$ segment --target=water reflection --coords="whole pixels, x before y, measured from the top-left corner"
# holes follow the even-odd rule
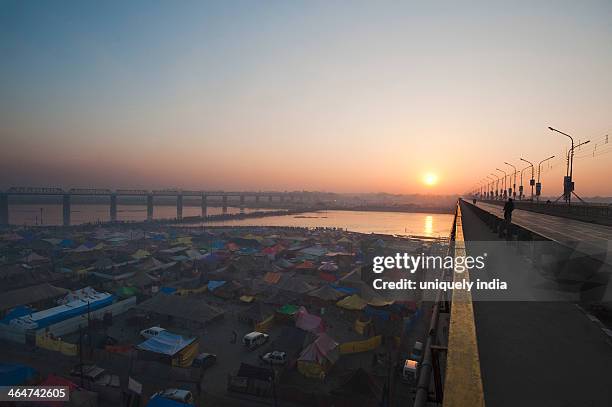
[[[429,215],[426,215],[425,218],[424,232],[425,236],[431,237],[433,234],[433,216]]]

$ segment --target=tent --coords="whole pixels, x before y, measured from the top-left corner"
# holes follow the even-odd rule
[[[133,253],[131,257],[138,260],[143,259],[150,256],[151,255],[147,250],[139,249],[134,253]]]
[[[33,252],[23,258],[22,261],[27,263],[44,262],[48,261],[50,260],[46,257],[41,256]]]
[[[267,272],[264,276],[263,280],[268,283],[271,284],[276,284],[280,281],[282,274],[274,272]]]
[[[220,280],[210,280],[207,285],[208,290],[212,292],[213,291],[222,286],[226,283],[226,281]]]
[[[309,313],[304,307],[300,307],[296,315],[296,327],[297,327],[306,331],[316,333],[322,333],[325,329],[324,323],[321,317]]]
[[[277,312],[286,315],[294,315],[298,312],[299,308],[298,306],[290,304],[285,304],[278,309]]]
[[[333,288],[329,285],[323,285],[323,286],[307,294],[308,296],[317,298],[324,301],[337,301],[347,295],[340,291]]]
[[[334,272],[338,270],[338,266],[333,262],[323,262],[321,266],[317,269],[320,271],[329,272]]]
[[[325,377],[325,373],[335,364],[339,357],[338,343],[325,333],[320,333],[315,341],[305,348],[300,355],[298,361],[298,370],[306,377],[322,379]]]
[[[312,291],[316,288],[301,279],[297,278],[286,278],[277,286],[283,290],[293,292],[299,294],[304,294],[308,292]]]
[[[154,336],[137,345],[137,349],[172,356],[176,354],[196,340],[196,338],[187,338],[180,335],[174,334],[167,331],[163,331]]]
[[[365,308],[368,303],[356,294],[354,294],[341,300],[336,303],[336,305],[342,308],[349,310],[361,310]]]

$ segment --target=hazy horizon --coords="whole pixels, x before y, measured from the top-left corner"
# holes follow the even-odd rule
[[[554,154],[558,157],[542,168],[543,196],[560,195],[565,168],[561,159],[569,145],[568,139],[547,129],[550,125],[591,143],[577,152],[574,173],[576,192],[582,196],[612,196],[612,144],[604,138],[611,131],[612,93],[612,3],[605,1],[525,1],[508,3],[336,2],[231,2],[85,1],[47,2],[0,1],[0,140],[0,187],[19,186],[107,187],[248,190],[311,190],[351,193],[386,191],[390,193],[460,195],[497,168],[510,172],[505,160],[523,169],[520,156],[536,163]]]

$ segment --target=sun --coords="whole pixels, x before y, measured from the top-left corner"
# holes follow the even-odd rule
[[[432,172],[424,174],[422,181],[427,186],[435,186],[438,182],[438,176],[434,173],[430,173]]]

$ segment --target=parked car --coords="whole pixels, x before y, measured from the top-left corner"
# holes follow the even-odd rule
[[[169,388],[156,393],[151,397],[151,400],[158,397],[175,401],[181,403],[190,405],[194,405],[194,399],[192,394],[190,391],[181,389],[173,388]]]
[[[119,405],[121,402],[122,391],[120,385],[120,379],[118,375],[111,374],[104,369],[96,365],[87,365],[83,364],[82,369],[80,365],[75,366],[71,371],[71,375],[80,378],[82,375],[83,383],[83,387],[91,391],[98,393],[99,397],[112,405]]]
[[[71,371],[71,376],[81,377],[81,374],[88,388],[92,388],[93,386],[120,387],[119,376],[110,374],[104,369],[95,365],[76,365]]]
[[[287,355],[285,352],[279,351],[272,351],[274,352],[269,352],[263,355],[261,358],[263,361],[269,364],[281,365],[286,363],[287,361]]]
[[[213,354],[207,353],[201,353],[193,360],[192,367],[196,367],[206,369],[210,367],[215,364],[217,360],[217,356]]]
[[[423,343],[419,341],[416,341],[412,351],[410,355],[410,359],[417,361],[421,361],[423,354]]]
[[[167,330],[158,326],[154,326],[156,327],[151,327],[147,329],[142,330],[140,333],[141,336],[147,339],[149,339],[153,337],[156,337],[160,333],[165,331]]]
[[[255,331],[244,336],[242,340],[243,345],[244,345],[251,350],[256,348],[262,345],[268,341],[270,335]]]

